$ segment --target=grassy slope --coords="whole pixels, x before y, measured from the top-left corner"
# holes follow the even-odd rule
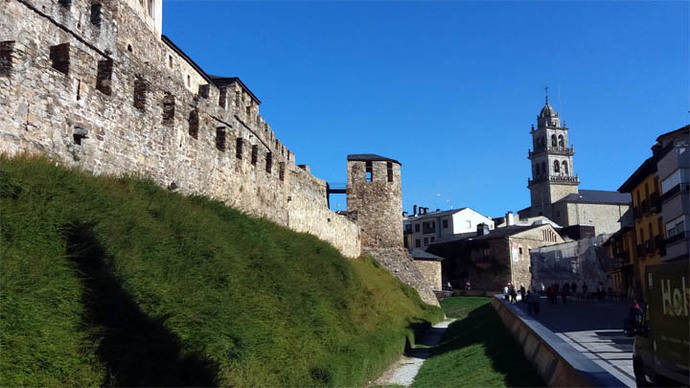
[[[450,325],[444,336],[440,345],[435,350],[434,355],[425,362],[415,380],[413,387],[453,387],[466,386],[470,387],[545,386],[544,382],[524,357],[521,349],[508,332],[491,306],[489,297],[454,297],[443,300],[441,304],[447,316],[459,319]]]
[[[391,277],[372,260],[346,260],[333,247],[309,235],[294,232],[267,221],[248,217],[217,202],[198,197],[187,198],[164,190],[149,182],[131,178],[100,178],[59,168],[44,160],[28,159],[0,160],[0,386],[33,385],[140,385],[211,384],[246,386],[361,385],[401,354],[411,320],[440,320],[441,310],[424,305],[413,290]]]

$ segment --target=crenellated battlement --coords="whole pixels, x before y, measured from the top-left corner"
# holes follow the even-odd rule
[[[138,173],[149,176],[161,184],[187,194],[201,194],[220,199],[241,210],[270,219],[297,230],[311,233],[327,240],[351,257],[360,255],[359,228],[347,219],[330,211],[327,206],[326,184],[295,165],[295,155],[281,142],[259,113],[260,101],[239,78],[208,75],[167,38],[156,32],[158,1],[140,0],[88,2],[83,0],[9,0],[0,12],[0,152],[10,154],[29,152],[45,154],[98,174]],[[143,29],[141,21],[149,17],[148,3],[155,14]]]

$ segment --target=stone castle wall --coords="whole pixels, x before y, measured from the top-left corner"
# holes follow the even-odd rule
[[[117,0],[103,0],[95,13],[92,1],[8,0],[0,11],[0,153],[13,155],[25,152],[47,155],[97,174],[141,174],[184,194],[200,194],[221,200],[233,207],[253,215],[265,217],[295,230],[313,234],[331,243],[346,256],[355,257],[360,255],[359,226],[327,208],[326,183],[295,165],[295,156],[278,139],[258,113],[259,101],[238,79],[211,80],[142,23],[141,11]]]

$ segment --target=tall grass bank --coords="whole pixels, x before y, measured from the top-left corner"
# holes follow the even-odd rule
[[[44,159],[0,159],[0,386],[112,385],[327,386],[362,386],[402,353],[411,325],[422,320],[437,322],[442,316],[440,309],[423,304],[414,290],[395,279],[371,259],[347,260],[332,246],[308,234],[299,234],[263,219],[251,218],[218,202],[199,197],[183,197],[142,179],[97,177],[59,167]]]

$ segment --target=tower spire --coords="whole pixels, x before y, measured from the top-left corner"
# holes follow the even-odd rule
[[[547,106],[549,103],[549,97],[548,93],[549,87],[547,86],[545,86],[545,102]]]

